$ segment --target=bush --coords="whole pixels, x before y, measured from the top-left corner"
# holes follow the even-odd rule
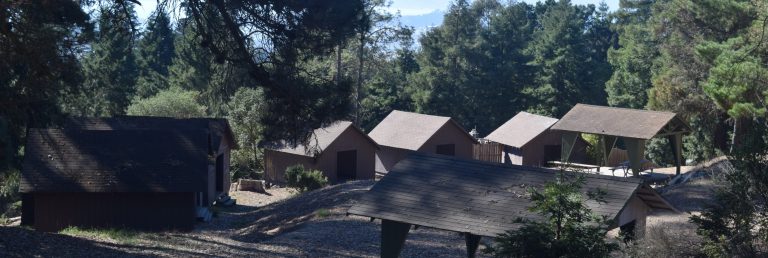
[[[285,176],[287,183],[289,187],[295,188],[301,192],[311,191],[317,189],[324,187],[328,184],[328,179],[324,176],[322,172],[318,170],[309,170],[305,169],[302,165],[296,165],[287,168],[285,172]]]
[[[127,115],[155,116],[183,118],[206,117],[206,107],[198,104],[196,100],[198,93],[191,91],[187,91],[177,88],[171,88],[158,93],[151,97],[144,99],[135,99],[127,109]]]

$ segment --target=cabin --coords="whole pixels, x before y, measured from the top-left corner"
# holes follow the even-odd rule
[[[399,257],[409,231],[420,226],[460,233],[465,236],[468,257],[474,257],[482,236],[492,238],[511,230],[519,229],[521,224],[516,222],[518,218],[542,219],[540,215],[527,209],[533,204],[528,193],[529,187],[542,188],[546,182],[555,181],[558,170],[536,167],[504,164],[414,152],[395,166],[375,185],[367,192],[361,195],[346,213],[381,220],[381,257]],[[627,233],[642,237],[647,215],[655,210],[679,211],[639,178],[622,178],[610,176],[579,173],[584,176],[582,195],[599,190],[606,194],[603,202],[589,200],[584,203],[597,215],[603,216],[611,221],[610,228],[618,228]],[[570,178],[578,172],[566,172],[565,177]]]
[[[376,173],[386,173],[409,154],[413,152],[422,152],[473,159],[473,146],[477,141],[460,125],[456,121],[449,117],[429,115],[394,110],[377,125],[368,135],[379,144],[380,149],[376,154]]]
[[[22,196],[22,224],[31,226],[40,231],[57,231],[70,226],[86,228],[125,228],[141,230],[191,230],[196,220],[196,211],[201,193],[206,190],[207,174],[210,166],[206,132],[189,130],[181,132],[138,130],[122,131],[90,131],[51,129],[30,129],[27,137],[20,189]]]
[[[230,170],[230,164],[231,150],[238,148],[234,133],[226,119],[216,118],[181,118],[138,116],[118,116],[109,118],[75,117],[67,119],[64,125],[64,130],[160,130],[178,132],[189,130],[201,130],[206,132],[208,139],[208,150],[215,164],[209,169],[207,183],[207,190],[202,192],[199,202],[201,207],[211,206],[220,197],[228,195],[231,183]]]
[[[550,128],[559,120],[555,118],[533,114],[525,112],[520,112],[483,139],[502,144],[502,158],[501,163],[532,166],[546,166],[549,161],[560,161],[561,157],[561,136],[562,132],[550,130]],[[588,143],[579,137],[569,161],[576,163],[583,163],[587,160],[586,150]]]
[[[265,148],[264,158],[265,162],[265,180],[272,184],[282,184],[286,182],[284,175],[286,168],[295,165],[302,165],[308,169],[321,170],[331,183],[336,183],[351,180],[364,180],[375,179],[375,154],[378,148],[376,142],[349,121],[340,121],[328,126],[314,131],[307,145],[300,144],[294,147],[286,144],[281,144]]]

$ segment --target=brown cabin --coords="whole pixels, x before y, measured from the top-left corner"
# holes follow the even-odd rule
[[[550,127],[556,123],[559,119],[524,112],[520,112],[487,136],[484,139],[499,143],[503,145],[502,157],[502,163],[518,165],[537,166],[546,166],[548,161],[559,161],[561,157],[561,136],[562,132],[550,130]],[[569,161],[577,163],[585,163],[587,158],[586,149],[588,143],[579,137]]]
[[[151,117],[116,117],[112,118],[75,118],[68,121],[63,129],[30,129],[27,137],[20,189],[22,196],[22,223],[44,231],[55,231],[69,226],[123,228],[146,230],[176,229],[183,230],[191,229],[196,219],[210,220],[211,214],[208,209],[218,197],[229,193],[229,149],[237,147],[226,120],[216,119],[182,119]]]
[[[341,182],[351,180],[365,180],[374,179],[374,158],[378,145],[358,128],[348,121],[339,121],[329,126],[315,130],[312,137],[309,141],[309,145],[298,145],[294,147],[283,144],[266,148],[264,153],[265,165],[265,181],[274,184],[282,184],[286,182],[284,175],[286,168],[295,165],[302,165],[308,169],[321,170],[331,183]]]
[[[381,146],[376,156],[376,173],[387,173],[392,167],[409,154],[414,151],[459,157],[469,159],[473,159],[473,147],[476,141],[466,130],[455,121],[449,117],[429,115],[394,110],[377,125],[368,135]]]

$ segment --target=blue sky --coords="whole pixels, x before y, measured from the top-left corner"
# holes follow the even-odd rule
[[[393,0],[390,10],[393,12],[399,10],[403,16],[427,14],[435,11],[436,10],[446,10],[451,0]],[[137,14],[141,22],[144,22],[149,15],[155,8],[157,0],[141,0],[142,5],[136,7]],[[572,3],[577,4],[594,4],[596,5],[604,1],[602,0],[572,0]],[[607,3],[611,11],[618,10],[619,0],[604,0]],[[538,0],[521,0],[524,2],[532,4],[538,2]]]

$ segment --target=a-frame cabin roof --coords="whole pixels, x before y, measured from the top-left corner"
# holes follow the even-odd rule
[[[233,131],[227,120],[222,118],[178,118],[166,117],[144,116],[116,116],[114,117],[72,117],[67,119],[64,125],[64,129],[71,130],[170,130],[174,131],[193,130],[204,130],[215,134],[220,138],[225,138],[228,142],[229,146],[234,149],[238,148]],[[213,139],[215,142],[219,139]]]
[[[299,144],[294,147],[284,143],[279,143],[272,146],[267,146],[267,148],[277,151],[304,156],[314,157],[320,154],[333,143],[340,139],[340,136],[346,131],[350,129],[359,134],[371,144],[379,148],[376,142],[349,121],[338,121],[328,126],[314,130],[307,144]]]
[[[486,139],[512,147],[521,148],[528,143],[540,135],[544,133],[554,124],[559,120],[557,119],[545,116],[537,115],[525,112],[520,112],[484,138]]]
[[[72,130],[50,129],[30,129],[27,136],[20,188],[20,192],[200,192],[206,189],[205,181],[208,174],[208,132],[201,130],[169,131],[165,130]]]
[[[556,170],[534,167],[502,164],[421,153],[413,153],[400,162],[349,209],[347,213],[363,216],[452,231],[492,237],[520,226],[514,221],[519,218],[542,219],[536,214],[532,213],[527,209],[532,205],[527,191],[529,187],[540,187],[556,178]],[[616,219],[627,205],[629,201],[638,191],[642,191],[643,196],[637,196],[650,207],[677,211],[652,190],[648,191],[641,179],[585,174],[584,193],[598,189],[604,192],[604,202],[586,201],[589,208],[598,215]]]
[[[466,130],[450,117],[421,114],[417,113],[394,110],[381,121],[368,135],[380,145],[402,149],[411,150],[418,150],[442,128],[447,125],[454,126],[457,130],[461,131],[464,136],[471,141],[476,141]]]
[[[556,123],[550,128],[556,130],[615,136],[642,139],[650,139],[656,136],[668,135],[676,133],[686,133],[691,131],[690,127],[678,117],[675,113],[667,112],[644,110],[577,104]]]

